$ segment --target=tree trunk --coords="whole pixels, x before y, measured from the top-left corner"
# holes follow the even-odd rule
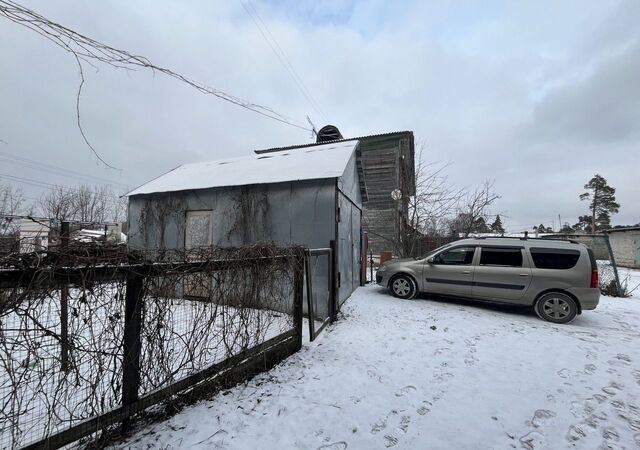
[[[593,205],[592,210],[592,228],[591,232],[594,233],[596,232],[596,217],[597,201],[598,189],[597,184],[594,189]]]

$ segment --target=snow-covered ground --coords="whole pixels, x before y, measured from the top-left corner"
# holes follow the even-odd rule
[[[640,440],[640,288],[628,299],[603,297],[597,310],[586,312],[569,325],[547,324],[525,309],[429,299],[398,301],[378,286],[359,288],[343,307],[341,320],[327,329],[314,343],[305,344],[303,349],[271,371],[211,399],[187,408],[168,420],[139,429],[128,441],[118,446],[125,448],[372,449],[389,447],[427,449],[488,449],[639,448]],[[625,271],[630,277],[629,288],[640,283],[640,271]]]

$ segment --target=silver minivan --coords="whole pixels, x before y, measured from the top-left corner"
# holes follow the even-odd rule
[[[583,244],[572,241],[528,238],[496,238],[463,239],[443,246],[418,259],[391,260],[383,264],[377,271],[376,281],[380,286],[388,287],[394,296],[405,299],[414,298],[418,293],[422,293],[532,306],[540,318],[555,323],[568,323],[584,310],[594,310],[598,304],[600,295],[598,284],[598,270],[593,252]]]

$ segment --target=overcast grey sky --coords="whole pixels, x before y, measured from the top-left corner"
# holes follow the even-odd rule
[[[346,137],[409,129],[426,146],[425,161],[450,163],[449,178],[459,186],[472,186],[487,178],[496,179],[496,189],[502,196],[494,212],[505,212],[507,229],[517,231],[543,222],[557,225],[557,214],[573,224],[588,206],[577,198],[584,184],[597,172],[614,186],[622,210],[612,218],[614,224],[640,223],[640,1],[584,1],[580,0],[515,2],[389,1],[252,1],[326,116]],[[81,111],[86,133],[105,159],[124,170],[118,173],[98,165],[75,127],[75,95],[79,80],[74,58],[33,32],[0,18],[0,135],[0,152],[24,156],[134,186],[183,163],[242,155],[258,148],[308,143],[312,136],[201,93],[162,75],[143,71],[129,72],[102,66],[86,69]],[[303,96],[266,43],[239,0],[223,2],[199,1],[67,1],[43,2],[20,0],[23,4],[68,27],[116,47],[126,49],[211,86],[274,109],[303,122],[308,114],[319,127],[326,122]],[[29,169],[0,159],[0,173],[52,183],[79,184],[80,180]],[[43,190],[24,183],[24,190],[34,199]]]

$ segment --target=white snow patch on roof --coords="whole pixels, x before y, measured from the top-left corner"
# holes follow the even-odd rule
[[[359,141],[349,141],[326,144],[293,151],[284,150],[267,154],[252,154],[242,157],[181,165],[171,171],[148,182],[128,193],[127,196],[164,192],[232,186],[273,183],[301,180],[332,178],[342,176],[350,159]]]

